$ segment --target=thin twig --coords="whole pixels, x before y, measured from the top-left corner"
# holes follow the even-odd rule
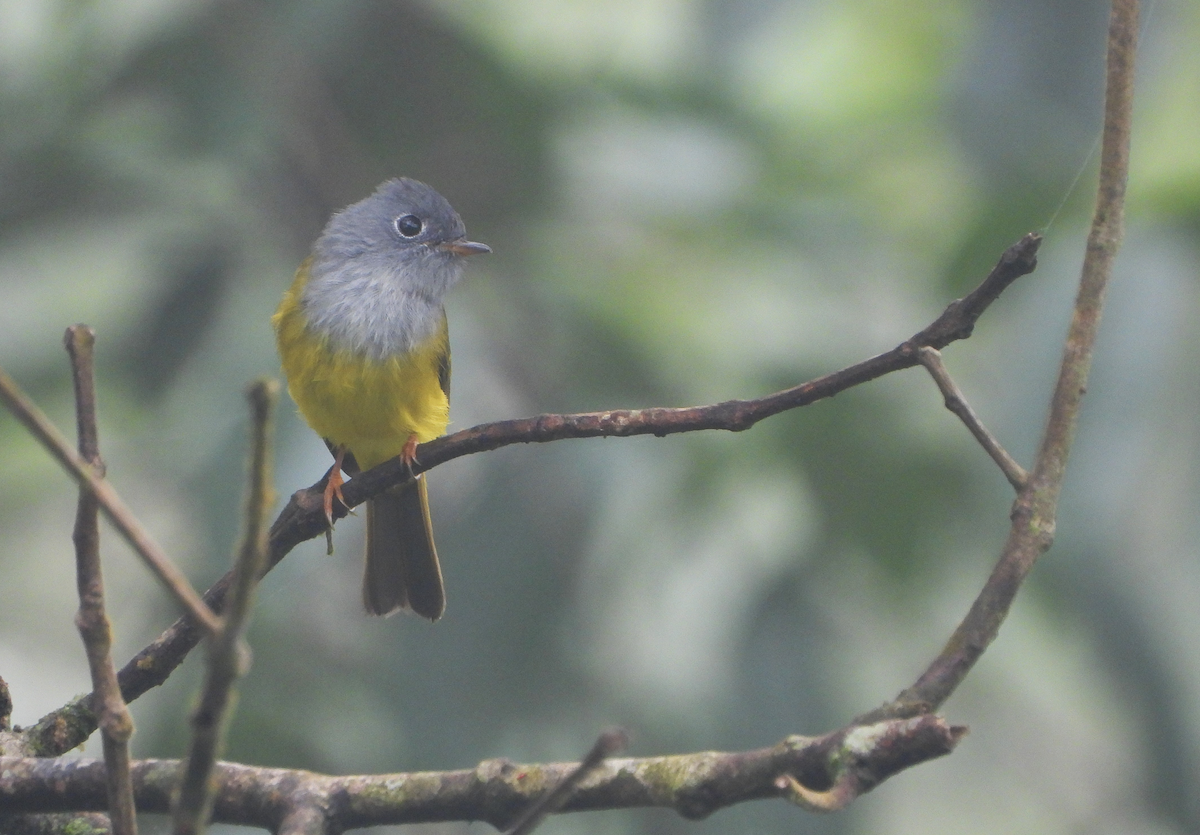
[[[942,360],[940,352],[928,346],[923,346],[917,350],[918,359],[936,383],[943,396],[946,408],[959,417],[979,443],[1000,468],[1010,483],[1018,492],[1024,488],[1028,477],[1024,469],[1016,462],[982,423],[968,403],[963,394],[951,377]]]
[[[108,481],[96,475],[88,464],[70,445],[44,414],[22,391],[4,370],[0,368],[0,398],[9,409],[81,486],[94,494],[102,512],[134,550],[147,564],[185,610],[207,634],[215,634],[219,624],[218,619],[190,584],[185,575],[173,564],[153,538],[141,525]]]
[[[609,729],[600,735],[588,753],[579,765],[550,790],[529,806],[508,831],[506,835],[529,835],[549,815],[557,811],[567,800],[575,788],[588,776],[601,766],[606,759],[628,746],[628,736],[623,729]]]
[[[651,807],[671,809],[687,819],[699,819],[737,803],[785,796],[775,782],[785,772],[812,791],[826,791],[846,768],[854,768],[861,793],[905,769],[952,752],[966,731],[933,715],[904,720],[892,720],[865,727],[853,726],[814,738],[792,736],[769,748],[736,752],[707,751],[669,756],[606,759],[566,797],[562,812]],[[333,776],[304,771],[218,763],[215,776],[222,788],[212,820],[282,831],[282,822],[289,821],[289,832],[339,832],[376,826],[431,822],[481,820],[503,830],[547,790],[578,770],[578,763],[517,764],[507,760],[488,760],[471,769],[442,772]],[[84,759],[0,757],[0,808],[14,812],[48,812],[99,808],[103,803],[102,764]],[[146,760],[134,764],[134,780],[139,809],[147,813],[166,813],[179,766],[177,760]]]
[[[221,629],[210,645],[205,684],[199,702],[192,715],[193,734],[187,761],[181,766],[179,789],[174,810],[174,835],[195,835],[204,831],[212,809],[215,786],[212,778],[215,764],[227,727],[233,695],[233,685],[248,663],[248,651],[240,643],[240,637],[248,619],[256,585],[264,571],[267,551],[266,532],[266,514],[275,499],[270,473],[271,413],[278,394],[278,383],[261,379],[250,387],[247,394],[252,414],[252,443],[245,511],[246,528],[233,571],[234,577],[228,606],[223,616]]]
[[[1,676],[0,678],[0,732],[4,732],[9,730],[11,726],[11,714],[13,707],[10,691],[7,684]]]
[[[348,505],[354,506],[433,467],[462,456],[513,444],[610,435],[666,434],[713,429],[742,430],[770,415],[811,404],[888,373],[918,365],[916,349],[924,345],[940,349],[952,342],[969,337],[982,312],[1016,279],[1034,271],[1042,236],[1031,232],[1007,249],[983,282],[964,298],[952,302],[932,324],[890,351],[790,389],[755,400],[729,401],[704,407],[601,412],[570,415],[550,415],[484,424],[423,444],[411,469],[390,461],[355,477],[342,488]],[[180,618],[125,665],[117,674],[127,702],[165,682],[203,636],[187,618]],[[276,565],[299,543],[325,534],[328,530],[322,506],[322,482],[296,492],[272,525],[269,536],[268,570]],[[30,746],[46,755],[61,753],[82,743],[96,727],[89,694],[44,716],[29,732]],[[221,611],[233,577],[229,571],[204,593],[204,601],[215,611]],[[337,502],[334,515],[344,515],[345,509]]]
[[[1106,288],[1123,233],[1123,205],[1128,172],[1138,0],[1114,0],[1109,25],[1105,109],[1098,197],[1082,269],[1081,280],[1043,440],[1027,483],[1014,504],[1010,533],[995,568],[967,614],[942,651],[917,681],[892,703],[860,719],[911,714],[935,709],[951,695],[998,633],[1020,587],[1039,556],[1049,548],[1053,541],[1057,505],[1086,387]]]
[[[108,807],[113,835],[137,835],[137,824],[130,770],[129,740],[134,728],[131,715],[121,695],[111,654],[112,635],[110,622],[106,615],[99,545],[98,505],[94,494],[81,485],[73,538],[76,550],[77,584],[80,604],[75,621],[83,641],[89,665],[102,737],[107,776]],[[103,477],[104,469],[99,450],[94,373],[94,333],[88,326],[76,325],[67,329],[64,341],[70,358],[75,392],[79,454],[94,470],[98,477]]]

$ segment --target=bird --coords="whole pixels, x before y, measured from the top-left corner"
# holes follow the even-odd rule
[[[446,199],[430,186],[411,178],[385,180],[370,196],[332,215],[283,296],[272,322],[287,388],[302,417],[324,440],[334,456],[323,496],[325,513],[331,527],[333,500],[341,500],[342,471],[352,476],[398,456],[411,469],[417,446],[443,434],[448,426],[451,360],[444,295],[460,280],[467,257],[492,251],[487,245],[468,240],[462,220]],[[431,527],[425,473],[367,501],[367,543],[362,595],[367,613],[383,616],[406,609],[435,622],[445,611],[445,590]]]

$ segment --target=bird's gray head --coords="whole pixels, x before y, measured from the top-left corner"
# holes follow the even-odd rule
[[[354,273],[391,274],[410,292],[439,297],[458,276],[460,257],[490,251],[486,246],[466,241],[464,223],[445,198],[428,185],[411,179],[402,178],[383,182],[371,196],[335,214],[330,220],[315,246],[313,272],[315,277],[348,270]]]
[[[466,240],[464,223],[445,198],[425,183],[403,178],[386,181],[369,197],[333,215],[314,247],[309,281],[302,298],[310,325],[346,348],[378,356],[411,349],[439,325],[443,295],[461,277],[463,257],[491,251],[487,246]]]

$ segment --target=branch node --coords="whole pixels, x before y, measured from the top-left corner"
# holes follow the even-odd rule
[[[847,806],[860,794],[857,777],[852,769],[843,769],[831,788],[825,791],[816,791],[806,787],[790,774],[786,773],[780,775],[775,781],[775,786],[783,792],[786,799],[806,811],[817,813],[830,813],[839,811]]]
[[[954,302],[932,324],[892,350],[793,387],[754,400],[733,400],[700,407],[644,409],[626,413],[620,435],[652,434],[658,437],[688,431],[745,429],[766,418],[788,410],[803,407],[888,374],[918,364],[914,352],[917,345],[942,347],[969,334],[964,322],[974,323],[1009,284],[1034,268],[1041,237],[1032,232],[1007,249],[984,282],[962,299]],[[617,433],[599,418],[612,412],[539,416],[477,425],[422,445],[422,471],[462,456],[485,452],[515,443],[541,443],[571,438],[585,438]],[[186,616],[177,620],[120,671],[119,680],[129,702],[164,682],[206,634],[216,634],[217,618],[190,620]],[[295,492],[269,531],[269,557],[266,571],[276,565],[299,543],[325,535],[331,553],[332,544],[322,506],[321,483]],[[90,694],[45,716],[39,722],[41,750],[61,753],[81,743],[95,727],[91,709],[94,699]],[[357,476],[346,484],[345,497],[351,507],[412,477],[398,461],[392,460]],[[232,583],[232,573],[227,573],[203,594],[210,611],[220,612]],[[5,375],[0,370],[0,400],[9,401]],[[79,719],[60,733],[63,717]]]

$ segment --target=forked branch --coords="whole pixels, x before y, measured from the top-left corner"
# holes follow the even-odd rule
[[[1122,233],[1123,199],[1127,174],[1137,0],[1114,0],[1110,26],[1101,181],[1078,297],[1043,441],[1030,474],[1006,470],[1019,491],[1009,537],[990,579],[940,656],[896,701],[836,732],[814,740],[793,737],[772,748],[733,754],[704,753],[634,760],[608,760],[570,794],[564,810],[650,805],[671,806],[687,817],[700,817],[728,804],[759,797],[784,796],[811,810],[836,810],[900,769],[951,751],[964,732],[929,714],[947,699],[995,637],[1024,578],[1053,539],[1055,514],[1088,374],[1106,286]],[[271,826],[285,832],[317,832],[379,824],[473,818],[504,826],[538,794],[579,768],[575,765],[518,766],[494,761],[467,772],[339,777],[222,764],[218,768],[222,787],[217,819]],[[705,429],[743,430],[771,415],[809,404],[888,373],[931,359],[929,352],[969,335],[978,317],[1014,279],[1033,270],[1040,238],[1032,233],[1010,248],[987,280],[969,296],[950,305],[932,325],[888,352],[835,373],[760,399],[731,401],[704,407],[552,415],[481,425],[422,446],[418,473],[460,456],[513,444],[610,435],[667,434]],[[6,809],[34,811],[99,808],[104,801],[103,781],[94,762],[0,758],[0,765],[11,778],[0,786]],[[120,672],[121,690],[130,701],[164,680],[201,638],[201,629],[185,616]],[[320,503],[311,487],[296,493],[271,529],[268,560],[273,566],[299,542],[325,532]],[[32,735],[44,753],[60,753],[80,743],[96,728],[92,696],[44,718]],[[139,804],[148,811],[165,811],[177,764],[150,760],[136,765],[133,776]],[[350,507],[412,476],[403,466],[390,462],[352,480],[343,492]],[[226,576],[207,592],[204,599],[216,611],[222,610],[231,580]],[[62,786],[62,792],[46,793],[48,785]]]
[[[1058,501],[1086,387],[1106,289],[1123,233],[1123,207],[1128,172],[1138,12],[1138,0],[1114,0],[1109,24],[1104,125],[1102,135],[1100,183],[1079,288],[1045,432],[1034,466],[1014,505],[1009,535],[995,568],[967,614],[940,653],[913,686],[900,693],[896,701],[860,719],[923,713],[937,709],[954,691],[998,633],[1020,587],[1040,555],[1052,545]]]
[[[720,429],[739,432],[772,415],[808,405],[884,375],[918,365],[920,347],[943,348],[951,342],[969,337],[979,317],[1016,279],[1034,271],[1042,236],[1031,232],[1007,249],[984,281],[964,298],[952,302],[934,322],[890,351],[800,385],[758,399],[729,401],[707,406],[546,415],[479,425],[422,445],[412,469],[394,460],[354,477],[342,490],[350,508],[420,473],[459,457],[520,443],[542,443],[572,438],[651,434],[659,436],[683,432]],[[122,692],[128,702],[165,681],[203,636],[191,619],[183,616],[131,660],[118,674]],[[295,493],[272,525],[269,536],[268,570],[281,560],[299,543],[325,534],[327,528],[322,503],[321,482]],[[79,745],[96,729],[92,695],[87,695],[45,716],[28,732],[32,748],[45,755],[56,755]],[[203,600],[214,612],[222,612],[232,579],[230,571],[205,592]],[[343,516],[346,509],[337,506],[334,511]]]

